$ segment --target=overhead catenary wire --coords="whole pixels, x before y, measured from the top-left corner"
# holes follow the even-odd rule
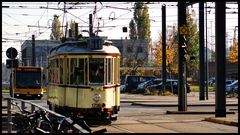
[[[28,9],[28,7],[36,7],[41,9],[45,9],[50,10],[48,9],[56,7],[56,3],[54,6],[54,3],[48,4],[50,5],[45,8],[43,8],[45,4],[39,4],[29,3],[25,3],[26,5],[25,7],[21,2],[17,4],[12,4],[13,5],[18,6],[19,9]],[[92,3],[87,3],[84,5],[79,5],[79,3],[66,3],[66,7],[70,8],[68,9],[74,9],[72,8],[77,7],[79,9],[78,7],[84,7],[86,9],[90,9],[94,7],[95,6],[95,2],[90,2]],[[128,9],[132,8],[134,6],[129,4],[131,3],[127,2],[119,2],[117,3],[113,3],[111,7],[122,8],[122,7],[126,7]],[[105,25],[112,22],[116,22],[117,19],[118,21],[126,19],[126,20],[129,18],[122,18],[122,16],[118,16],[120,17],[115,17],[114,20],[106,21],[107,19],[103,17],[102,18],[104,21],[104,26],[107,26]],[[164,3],[154,2],[149,2],[151,3],[146,3],[149,7],[149,9],[154,9],[158,8],[159,10],[159,5],[161,5]],[[177,4],[166,4],[167,2],[165,4],[170,7],[176,8]],[[107,4],[107,2],[102,2],[104,6],[101,7],[106,8]],[[11,4],[11,3],[4,4],[3,2],[3,5],[8,6],[8,4],[11,10]],[[90,11],[86,12],[85,15],[92,11],[91,9]],[[161,20],[157,20],[154,22],[161,22]],[[81,16],[78,16],[78,20],[81,17]],[[45,15],[46,14],[42,14],[41,17]],[[84,22],[87,24],[88,24],[88,22]],[[115,27],[119,27],[121,26],[117,26]],[[124,6],[127,5],[129,6]],[[159,17],[161,17],[160,15]],[[75,18],[77,18],[76,16]],[[152,18],[154,18],[153,16]],[[124,14],[123,15],[124,17]],[[150,18],[151,20],[151,17]]]
[[[45,27],[46,29],[47,30],[41,33],[39,33],[39,36],[47,31],[49,29],[53,27]],[[20,41],[25,41],[30,39],[31,37],[32,39],[32,35],[29,35],[31,36],[27,36],[29,37],[24,40],[21,39]],[[28,33],[29,34],[30,33],[34,33],[35,32],[36,33],[37,30],[32,31],[25,32],[23,33]],[[59,15],[57,16],[62,16],[63,14],[63,13]],[[35,37],[36,39],[38,36],[36,34]],[[39,26],[34,26],[37,27]],[[27,35],[28,34],[26,34],[26,35]]]

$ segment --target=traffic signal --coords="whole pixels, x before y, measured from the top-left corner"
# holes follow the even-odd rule
[[[182,53],[183,62],[184,61],[188,60],[187,59],[187,42],[185,36],[183,36],[183,43],[181,47]]]

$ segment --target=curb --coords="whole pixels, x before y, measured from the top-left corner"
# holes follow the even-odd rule
[[[148,104],[133,102],[128,102],[133,104],[130,105],[134,105],[132,106],[137,105],[143,106],[156,107],[175,107],[179,105],[175,104]],[[187,106],[215,106],[215,104],[187,104]],[[237,102],[236,104],[226,104],[226,106],[238,106]]]
[[[203,120],[216,123],[221,124],[233,126],[237,126],[238,128],[238,122],[230,121],[222,120],[215,118],[210,117],[206,118]]]
[[[166,114],[215,114],[215,112],[211,111],[166,111]],[[228,114],[235,114],[235,112],[225,112]]]

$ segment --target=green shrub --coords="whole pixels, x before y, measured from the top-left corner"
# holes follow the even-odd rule
[[[2,90],[8,90],[9,88],[9,86],[7,85],[2,85]]]
[[[199,85],[191,85],[190,88],[190,92],[199,92],[200,88]],[[208,91],[213,91],[213,87],[212,86],[208,86]]]

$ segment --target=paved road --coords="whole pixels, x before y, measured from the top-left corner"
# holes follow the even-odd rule
[[[214,114],[166,114],[167,109],[171,111],[177,110],[177,107],[151,107],[146,106],[132,105],[132,102],[136,101],[138,102],[147,103],[151,101],[171,102],[176,102],[177,97],[157,96],[149,96],[135,95],[121,94],[121,106],[119,114],[118,120],[111,123],[111,125],[94,126],[90,127],[94,130],[105,128],[107,129],[107,133],[238,133],[238,127],[221,124],[205,121],[205,117],[214,117]],[[210,111],[214,111],[214,106],[194,106],[192,107],[188,107],[189,112],[195,110],[201,111],[206,110]],[[46,94],[42,100],[30,100],[33,102],[41,105],[47,108],[46,101]],[[193,93],[188,96],[190,101],[187,102],[198,101],[198,93]],[[214,100],[214,94],[209,94],[209,102]],[[237,109],[237,106],[227,106],[227,109]],[[227,101],[231,101],[236,99],[229,99],[228,97]],[[230,114],[233,115],[239,115],[237,114]]]

